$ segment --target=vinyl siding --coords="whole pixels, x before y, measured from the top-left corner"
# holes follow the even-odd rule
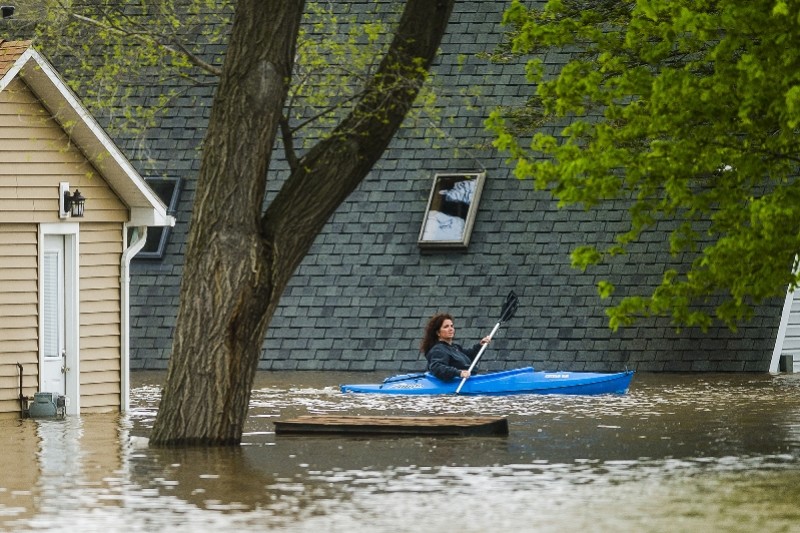
[[[123,223],[129,219],[128,210],[81,152],[71,144],[67,135],[50,117],[49,113],[21,80],[16,79],[0,94],[0,224],[25,222],[51,223],[60,221],[58,214],[58,183],[69,182],[71,190],[78,188],[87,199],[85,216],[80,223],[85,224],[96,222],[116,222]]]
[[[38,372],[38,312],[36,283],[37,277],[37,226],[33,224],[18,224],[12,225],[0,224],[0,409],[0,413],[18,413],[20,408],[18,399],[19,391],[19,370],[16,363],[23,364],[23,395],[31,395],[37,390]]]
[[[791,299],[791,306],[787,324],[783,337],[778,339],[780,346],[778,354],[793,355],[794,371],[800,371],[800,291],[794,291],[786,296]]]
[[[17,360],[25,366],[24,394],[31,396],[38,388],[38,285],[37,254],[38,223],[60,223],[58,215],[58,182],[69,182],[71,191],[78,187],[87,200],[84,218],[68,220],[80,223],[80,358],[81,412],[114,411],[120,406],[121,325],[120,320],[120,265],[123,243],[124,222],[130,217],[127,208],[79,150],[69,142],[69,138],[23,81],[16,79],[0,94],[0,413],[19,412]]]
[[[105,224],[92,224],[81,227],[80,260],[81,279],[80,283],[81,309],[80,325],[81,333],[80,359],[81,375],[81,410],[101,411],[117,409],[120,404],[121,325],[120,320],[120,266],[122,250],[122,225],[109,223]]]

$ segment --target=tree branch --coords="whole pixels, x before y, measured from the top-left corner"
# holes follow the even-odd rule
[[[449,19],[455,0],[407,0],[393,40],[374,75],[370,79],[363,94],[352,110],[331,135],[314,146],[302,157],[296,170],[284,184],[262,218],[262,233],[280,251],[275,271],[277,287],[287,281],[331,215],[361,182],[384,152],[412,105],[434,59]]]
[[[296,172],[298,165],[298,159],[294,149],[293,132],[289,124],[288,118],[286,116],[282,116],[279,121],[279,125],[284,148],[285,156],[289,165],[291,173]]]
[[[221,74],[222,69],[203,60],[180,43],[176,42],[169,43],[161,41],[156,35],[152,34],[128,31],[109,23],[105,23],[87,16],[81,15],[74,13],[69,13],[72,18],[126,37],[129,37],[143,43],[153,44],[175,54],[184,56],[191,64],[212,75],[217,76]]]

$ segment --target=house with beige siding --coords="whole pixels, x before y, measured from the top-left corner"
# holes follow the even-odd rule
[[[129,261],[144,244],[148,227],[170,226],[175,222],[159,199],[48,62],[28,41],[0,41],[0,417],[21,413],[21,396],[31,397],[37,391],[54,392],[67,397],[67,414],[125,410],[128,404],[129,330]],[[71,208],[76,197],[84,197],[83,212]]]

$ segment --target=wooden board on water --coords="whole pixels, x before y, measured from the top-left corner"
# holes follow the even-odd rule
[[[306,415],[286,420],[274,421],[276,434],[340,434],[363,435],[369,434],[406,435],[508,435],[508,423],[505,417],[417,416],[356,416],[334,415]]]

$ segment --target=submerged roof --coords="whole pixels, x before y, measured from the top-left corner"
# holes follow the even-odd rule
[[[123,203],[129,207],[131,215],[131,224],[150,226],[174,226],[174,218],[167,214],[167,208],[88,111],[47,60],[33,48],[31,41],[5,41],[0,38],[0,93],[17,77],[21,78],[69,135],[74,143],[92,163]]]

